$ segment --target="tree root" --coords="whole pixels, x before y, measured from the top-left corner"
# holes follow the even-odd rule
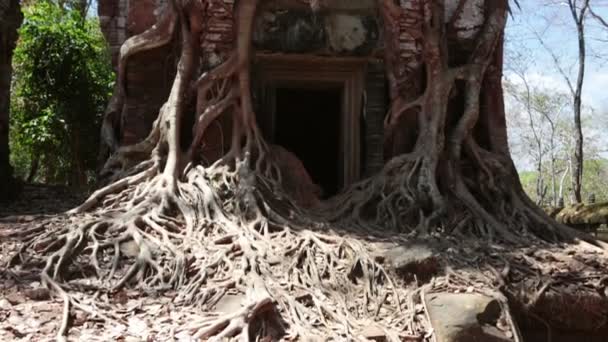
[[[257,317],[276,307],[293,327],[292,333],[302,336],[345,336],[363,330],[365,322],[352,314],[353,306],[358,308],[355,312],[376,311],[379,322],[402,314],[406,291],[374,258],[366,246],[353,239],[306,230],[296,231],[297,223],[289,227],[265,217],[260,193],[245,191],[239,196],[217,193],[225,184],[209,187],[221,174],[238,188],[255,189],[242,183],[252,180],[238,178],[246,172],[236,172],[227,177],[222,167],[214,169],[193,168],[186,177],[190,182],[178,184],[176,192],[169,192],[161,175],[123,190],[110,214],[99,208],[93,215],[93,220],[73,230],[69,229],[49,235],[34,233],[25,249],[42,251],[35,259],[50,255],[42,274],[46,285],[61,295],[68,306],[74,305],[59,283],[69,283],[76,264],[94,266],[99,290],[115,292],[125,286],[137,285],[143,289],[178,290],[177,303],[195,304],[209,311],[232,289],[247,294],[241,310],[216,317],[211,313],[198,325],[187,329],[203,339],[241,336],[246,341]],[[389,331],[396,336],[405,323],[396,323]],[[341,291],[364,294],[345,297]]]
[[[227,314],[209,322],[200,323],[200,327],[192,328],[196,330],[193,337],[197,339],[203,339],[211,341],[221,341],[225,338],[239,336],[241,341],[250,341],[249,331],[251,322],[257,318],[260,314],[272,307],[273,301],[269,294],[263,287],[264,285],[262,279],[257,279],[258,285],[251,288],[250,303],[246,305],[238,312]]]
[[[175,182],[161,174],[123,189],[115,196],[107,195],[96,203],[105,203],[90,213],[72,216],[87,221],[75,229],[65,228],[49,233],[33,229],[23,251],[38,251],[27,260],[30,265],[49,256],[43,272],[43,282],[61,296],[68,311],[72,306],[82,310],[63,288],[71,283],[77,268],[89,265],[96,271],[94,286],[100,291],[114,293],[122,288],[135,286],[146,291],[176,290],[175,304],[196,305],[204,313],[202,319],[180,330],[203,340],[234,338],[244,341],[254,337],[273,336],[272,339],[306,337],[342,339],[347,336],[362,340],[360,335],[369,324],[369,316],[382,328],[390,341],[421,340],[433,334],[423,305],[425,292],[441,291],[446,284],[451,291],[468,289],[475,284],[475,291],[492,295],[508,310],[508,300],[497,295],[509,285],[505,272],[492,272],[496,267],[509,269],[511,264],[533,276],[534,271],[506,254],[503,263],[482,266],[470,262],[475,258],[444,253],[445,263],[479,271],[468,273],[449,271],[422,287],[409,283],[379,261],[374,252],[378,250],[372,241],[363,242],[359,236],[375,235],[379,241],[408,241],[419,228],[374,230],[365,228],[362,214],[358,221],[328,217],[322,209],[312,215],[288,203],[281,207],[273,206],[265,186],[281,191],[280,186],[252,171],[250,162],[238,159],[234,170],[218,165],[206,168],[199,166],[190,168],[183,180]],[[411,156],[388,164],[384,172],[402,174],[411,180],[416,179],[416,172],[402,172],[404,167],[417,168],[418,158]],[[351,196],[361,196],[390,178],[380,175],[375,179],[353,186]],[[230,295],[242,299],[242,308],[220,314],[216,313],[221,302]],[[461,244],[452,238],[449,242],[450,249],[468,245],[467,239]],[[396,198],[384,201],[386,215],[390,214],[389,203],[401,203]],[[518,334],[512,318],[507,317],[513,334]],[[398,223],[405,217],[397,215],[402,209],[392,209]],[[403,192],[416,184],[403,181]],[[111,312],[94,312],[112,320]],[[449,239],[450,233],[443,231],[444,238]],[[527,239],[537,239],[529,233]],[[281,320],[285,323],[268,323]]]

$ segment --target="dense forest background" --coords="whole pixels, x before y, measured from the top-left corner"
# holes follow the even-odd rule
[[[19,38],[13,60],[14,73],[11,103],[11,127],[10,131],[11,159],[17,177],[25,181],[52,184],[63,184],[83,189],[92,184],[95,178],[96,157],[99,143],[99,130],[102,114],[111,94],[114,77],[109,54],[96,17],[85,2],[79,1],[56,1],[42,0],[26,2],[23,7],[24,20],[19,32]]]

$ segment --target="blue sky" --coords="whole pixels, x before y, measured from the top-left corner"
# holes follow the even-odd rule
[[[521,10],[514,8],[506,29],[505,64],[505,78],[517,81],[519,79],[513,76],[513,69],[525,70],[525,75],[532,87],[569,93],[568,85],[558,70],[549,50],[556,55],[562,68],[575,85],[578,65],[578,41],[576,29],[568,6],[564,0],[520,0]],[[584,117],[593,112],[592,123],[584,132],[586,137],[594,136],[600,146],[607,146],[608,140],[603,133],[608,127],[608,29],[600,25],[593,19],[588,19],[586,23],[587,50],[586,73],[583,94]],[[532,170],[532,165],[527,153],[513,149],[513,158],[519,170]],[[596,14],[608,20],[608,0],[590,0]],[[512,131],[514,126],[510,125],[510,141],[516,144],[517,136]],[[599,152],[603,157],[608,157],[608,153],[604,150]],[[539,41],[539,35],[545,43],[545,48]],[[511,107],[507,104],[507,110]]]
[[[559,73],[551,56],[544,47],[540,44],[535,32],[542,37],[549,49],[557,55],[563,68],[570,75],[572,82],[576,81],[578,45],[576,30],[568,7],[563,0],[520,0],[521,10],[513,9],[513,17],[509,19],[506,35],[507,39],[506,54],[517,52],[524,56],[525,62],[528,66],[528,76],[535,86],[558,89],[564,91],[568,90],[567,84]],[[588,53],[585,84],[583,90],[585,106],[593,107],[598,113],[605,113],[608,117],[608,29],[602,27],[593,20],[587,20],[587,37]],[[595,12],[608,20],[608,0],[590,0]],[[506,75],[508,76],[511,61],[506,57]]]

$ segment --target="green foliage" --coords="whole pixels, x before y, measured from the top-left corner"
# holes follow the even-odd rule
[[[82,17],[80,11],[69,6],[63,7],[49,0],[42,0],[34,3],[24,8],[24,21],[19,33],[20,37],[14,56],[14,75],[11,128],[12,159],[18,175],[25,177],[33,160],[40,160],[39,180],[54,183],[70,183],[74,185],[82,185],[85,174],[95,168],[101,116],[112,90],[113,75],[105,42],[96,19]]]
[[[597,202],[608,202],[608,159],[596,158],[598,159],[589,159],[584,161],[583,182],[583,201],[587,202],[588,197],[593,194]],[[538,177],[538,172],[530,171],[524,171],[519,174],[521,183],[524,189],[533,200],[537,200],[535,185]],[[569,173],[564,183],[564,201],[568,204],[571,187]],[[547,190],[547,197],[542,205],[551,205],[551,192]],[[548,180],[550,177],[550,169],[543,169],[543,177]],[[565,169],[564,161],[560,161],[557,167],[561,170]]]
[[[536,182],[538,177],[537,172],[528,171],[524,171],[519,173],[519,175],[520,181],[524,189],[529,196],[533,197],[535,196],[535,192]],[[535,198],[532,199],[536,200]]]
[[[608,202],[608,160],[604,159],[595,159],[591,160],[585,160],[584,164],[583,179],[583,192],[587,196],[582,198],[586,200],[589,195],[594,194],[597,202]]]
[[[570,160],[574,146],[572,114],[572,105],[569,95],[551,88],[535,87],[525,82],[520,84],[506,80],[504,86],[506,93],[509,120],[510,146],[514,156],[524,166],[520,173],[520,179],[524,189],[534,201],[544,206],[550,206],[558,202],[559,197],[564,197],[565,204],[569,203],[571,192],[571,173]],[[585,108],[582,124],[585,133],[584,150],[584,159],[582,186],[583,198],[585,202],[591,194],[595,195],[597,201],[608,201],[608,163],[602,152],[604,148],[603,131],[592,108]]]

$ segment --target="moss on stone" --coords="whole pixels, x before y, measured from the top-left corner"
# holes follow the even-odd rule
[[[564,224],[574,225],[589,224],[604,224],[608,223],[608,201],[603,203],[589,204],[590,205],[580,204],[566,207],[562,209],[554,216],[557,221]]]

